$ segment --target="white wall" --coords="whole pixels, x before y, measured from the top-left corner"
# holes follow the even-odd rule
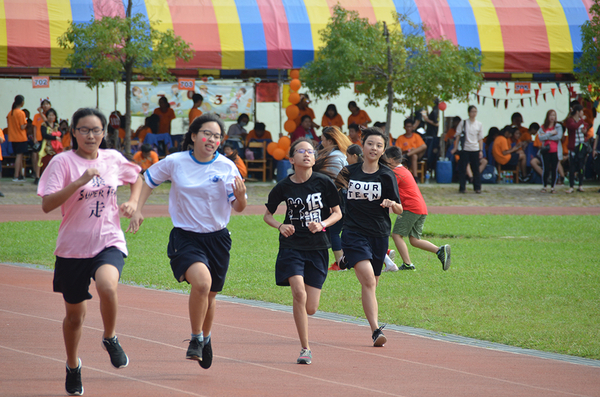
[[[483,123],[485,133],[492,125],[500,128],[509,123],[512,113],[519,112],[523,115],[525,127],[534,122],[542,124],[546,113],[549,109],[556,109],[559,121],[567,117],[569,99],[569,92],[565,83],[560,83],[562,94],[556,89],[554,98],[551,93],[551,88],[558,88],[556,83],[543,83],[538,99],[538,104],[530,105],[529,97],[534,98],[533,88],[538,88],[538,83],[531,83],[533,93],[523,95],[525,106],[520,105],[521,94],[514,94],[514,82],[509,82],[510,94],[506,94],[506,84],[502,82],[485,82],[480,91],[480,95],[487,97],[485,103],[478,104],[473,94],[469,103],[448,102],[444,116],[449,117],[457,115],[463,118],[467,117],[467,108],[470,103],[476,105],[479,112],[477,118]],[[73,80],[51,80],[51,88],[41,89],[33,89],[30,77],[21,79],[0,79],[0,113],[8,114],[15,96],[20,94],[25,96],[25,107],[35,114],[41,98],[49,97],[60,118],[70,118],[79,107],[96,107],[96,91],[86,87],[84,82]],[[347,107],[348,101],[355,100],[359,107],[367,111],[373,121],[386,121],[385,102],[377,107],[365,105],[360,96],[355,96],[352,89],[345,89],[336,97],[329,100],[317,100],[311,94],[311,106],[316,116],[315,122],[319,123],[328,104],[334,103],[345,122],[350,113]],[[265,123],[275,140],[287,119],[285,109],[281,109],[277,103],[257,103],[257,120]],[[115,109],[115,98],[114,85],[110,83],[99,89],[99,108],[107,115]],[[410,113],[393,113],[391,132],[395,138],[403,133],[403,121]],[[124,83],[118,85],[118,102],[116,108],[123,113],[125,112]],[[187,126],[187,120],[175,119],[172,125],[173,133],[184,133]],[[140,117],[133,117],[131,126],[134,130],[145,121]],[[500,99],[500,104],[496,109],[493,105],[492,98]],[[0,127],[6,127],[6,119],[0,116]],[[504,99],[509,99],[509,107],[505,110]],[[494,96],[491,95],[490,88],[495,88]],[[575,84],[575,92],[579,92],[579,87]],[[252,121],[247,129],[253,129]],[[542,98],[546,92],[546,103]],[[347,131],[346,124],[343,131]]]

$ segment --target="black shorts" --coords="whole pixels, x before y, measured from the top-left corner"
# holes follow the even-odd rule
[[[514,151],[511,155],[511,158],[506,165],[517,165],[519,160],[519,154],[515,152]]]
[[[364,260],[370,260],[375,276],[380,276],[389,244],[389,237],[374,237],[366,236],[350,230],[343,230],[342,235],[342,248],[346,259],[348,263],[348,268],[352,268],[357,263]]]
[[[216,232],[208,233],[198,233],[184,230],[180,228],[173,228],[170,234],[169,243],[167,249],[173,273],[177,281],[181,282],[185,281],[185,273],[192,264],[200,262],[205,264],[209,270],[212,278],[211,291],[216,292],[222,291],[228,269],[230,256],[229,252],[232,244],[229,231],[226,228]]]
[[[77,304],[93,298],[89,291],[90,282],[91,278],[95,278],[95,274],[99,267],[106,264],[112,265],[118,269],[120,278],[124,264],[124,260],[125,254],[115,247],[108,247],[92,258],[70,258],[56,257],[53,285],[53,292],[62,292],[65,302],[72,304]]]
[[[13,154],[23,154],[28,152],[29,151],[28,147],[28,143],[29,142],[26,141],[22,142],[11,142],[12,147],[13,151]]]
[[[279,250],[276,262],[276,284],[279,286],[290,286],[288,278],[298,275],[303,276],[305,284],[315,288],[321,289],[325,281],[327,275],[328,263],[329,258],[327,249],[321,250],[304,251],[284,248]]]

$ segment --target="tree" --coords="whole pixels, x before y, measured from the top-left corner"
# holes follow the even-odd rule
[[[444,101],[454,99],[467,100],[468,93],[478,88],[482,80],[480,71],[481,56],[479,50],[454,46],[452,42],[442,39],[426,40],[423,33],[425,28],[410,21],[406,15],[395,14],[395,22],[388,27],[383,21],[371,25],[367,19],[359,17],[357,12],[346,10],[337,4],[329,23],[321,33],[324,44],[313,60],[302,69],[301,76],[307,87],[316,97],[325,99],[338,95],[341,88],[348,87],[354,82],[360,82],[356,90],[365,96],[367,104],[378,106],[380,101],[387,99],[387,126],[391,125],[391,111],[400,111],[418,106],[432,105],[436,97]],[[401,23],[409,32],[403,32]]]
[[[581,26],[582,52],[582,56],[577,60],[574,74],[581,87],[588,87],[587,95],[590,100],[594,101],[600,94],[600,72],[598,69],[600,62],[600,0],[594,0],[594,4],[590,8],[589,13],[591,18]]]
[[[73,51],[66,59],[72,69],[84,69],[89,78],[86,84],[91,88],[106,82],[126,80],[126,120],[125,155],[130,156],[131,134],[131,83],[134,71],[151,79],[156,84],[158,80],[168,80],[173,78],[168,69],[168,62],[175,58],[180,58],[186,61],[192,59],[193,53],[188,44],[171,30],[164,32],[157,30],[155,24],[150,24],[142,14],[131,16],[132,0],[129,0],[125,17],[103,17],[97,20],[93,19],[88,23],[71,23],[68,29],[58,40],[59,46]]]

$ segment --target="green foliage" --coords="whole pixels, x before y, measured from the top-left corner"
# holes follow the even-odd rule
[[[423,238],[437,245],[452,244],[452,267],[444,273],[435,254],[409,246],[409,252],[417,271],[382,273],[377,290],[380,322],[411,326],[528,348],[600,359],[598,301],[600,294],[600,272],[597,265],[600,219],[595,216],[537,216],[429,215],[426,221]],[[274,272],[278,246],[277,230],[267,226],[260,216],[233,216],[228,227],[232,234],[231,260],[223,295],[292,305],[291,289],[275,286]],[[172,226],[170,218],[147,218],[137,235],[126,234],[129,252],[121,281],[155,288],[189,290],[188,284],[174,281],[166,252],[168,237]],[[52,266],[54,262],[53,252],[59,225],[58,221],[0,223],[0,233],[3,237],[0,259],[5,262],[31,263]],[[329,272],[321,295],[320,310],[364,318],[360,296],[361,290],[354,271]],[[123,230],[128,226],[128,219],[122,219]]]
[[[582,51],[582,56],[577,60],[574,74],[579,83],[583,87],[587,87],[592,84],[592,93],[582,89],[584,94],[589,95],[591,100],[595,100],[600,90],[600,72],[598,69],[600,57],[600,46],[599,42],[600,36],[600,0],[595,0],[589,11],[591,19],[585,22],[581,27]]]
[[[352,82],[362,82],[359,87],[360,93],[365,95],[367,104],[378,106],[381,100],[388,98],[388,83],[394,91],[393,104],[388,104],[388,110],[401,110],[419,105],[432,105],[436,97],[445,100],[455,99],[466,100],[467,94],[478,87],[483,78],[480,71],[481,56],[479,50],[457,47],[447,40],[436,39],[427,41],[423,33],[424,27],[412,23],[405,15],[395,14],[395,22],[388,27],[390,56],[388,60],[388,50],[383,23],[370,24],[366,18],[360,18],[357,12],[346,10],[337,4],[330,22],[321,33],[325,46],[318,51],[313,62],[306,65],[301,72],[301,77],[310,91],[320,98],[326,99],[338,95],[341,88],[349,87]],[[402,32],[401,23],[405,25],[410,32]]]
[[[191,59],[192,53],[188,44],[171,30],[161,32],[153,27],[142,14],[136,14],[130,18],[114,17],[104,17],[98,20],[93,19],[88,23],[72,23],[67,31],[57,40],[60,47],[73,50],[66,60],[73,69],[85,69],[90,79],[86,84],[91,88],[104,82],[121,81],[127,71],[139,70],[141,74],[156,81],[172,78],[168,70],[168,62],[174,58]]]

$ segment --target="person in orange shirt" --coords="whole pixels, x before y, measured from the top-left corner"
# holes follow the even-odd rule
[[[168,101],[166,97],[162,96],[159,100],[159,108],[154,109],[154,113],[160,117],[158,134],[167,133],[171,134],[171,121],[176,118],[175,114]]]
[[[247,178],[248,173],[247,168],[243,160],[240,158],[236,149],[234,149],[232,145],[226,142],[223,147],[223,152],[225,156],[229,159],[234,162],[240,173],[243,179]]]
[[[252,141],[272,141],[272,136],[270,132],[266,130],[265,124],[260,122],[255,122],[254,129],[250,131],[246,137],[246,147]]]
[[[523,121],[523,117],[518,111],[511,116],[511,123],[514,128],[520,130],[520,136],[518,139],[513,136],[513,143],[527,142],[526,143],[532,142],[533,138],[529,131],[526,127],[522,126]]]
[[[321,127],[314,122],[315,117],[314,111],[308,105],[310,101],[308,94],[300,94],[300,101],[297,105],[300,111],[298,115],[295,120],[296,125],[297,129],[301,124],[302,120],[305,115],[309,116],[311,120],[311,129],[318,129]]]
[[[24,180],[24,175],[21,175],[21,165],[23,161],[23,156],[28,150],[26,129],[27,125],[27,121],[25,113],[21,109],[24,105],[24,97],[21,95],[17,95],[14,100],[11,110],[7,115],[8,129],[8,140],[12,145],[13,153],[16,155],[13,181],[17,182]]]
[[[152,149],[151,145],[147,144],[143,144],[140,151],[136,152],[133,157],[133,161],[137,164],[142,168],[142,173],[146,171],[150,166],[158,162],[159,160],[158,154],[154,151]]]
[[[322,122],[321,126],[324,128],[327,127],[336,126],[341,129],[344,124],[342,117],[338,114],[336,106],[333,104],[329,104],[327,107],[325,112],[322,118]]]
[[[61,131],[62,137],[62,144],[65,151],[73,149],[72,148],[72,143],[71,136],[69,128],[68,120],[64,119],[61,119],[59,125],[59,131]]]
[[[348,104],[348,108],[352,114],[348,118],[348,125],[354,123],[360,126],[367,127],[370,122],[372,121],[369,116],[365,111],[360,109],[357,105],[355,101],[350,101]]]
[[[355,123],[353,123],[349,125],[349,138],[353,144],[360,145],[358,146],[362,147],[361,137],[361,133],[359,125]]]
[[[518,143],[511,147],[511,140],[516,130],[513,126],[507,126],[502,130],[502,134],[497,136],[494,142],[492,152],[495,162],[501,165],[512,165],[516,166],[519,176],[526,175],[526,156],[522,148],[522,144]]]
[[[408,117],[404,122],[405,134],[400,136],[396,139],[395,145],[401,149],[403,154],[408,160],[408,168],[411,172],[414,178],[417,179],[417,163],[424,155],[427,147],[420,135],[413,132],[413,128],[414,120]]]
[[[192,99],[194,103],[192,107],[189,112],[189,124],[191,125],[194,119],[202,115],[202,111],[198,108],[202,105],[203,101],[203,97],[201,94],[195,93],[194,93],[192,97]]]

